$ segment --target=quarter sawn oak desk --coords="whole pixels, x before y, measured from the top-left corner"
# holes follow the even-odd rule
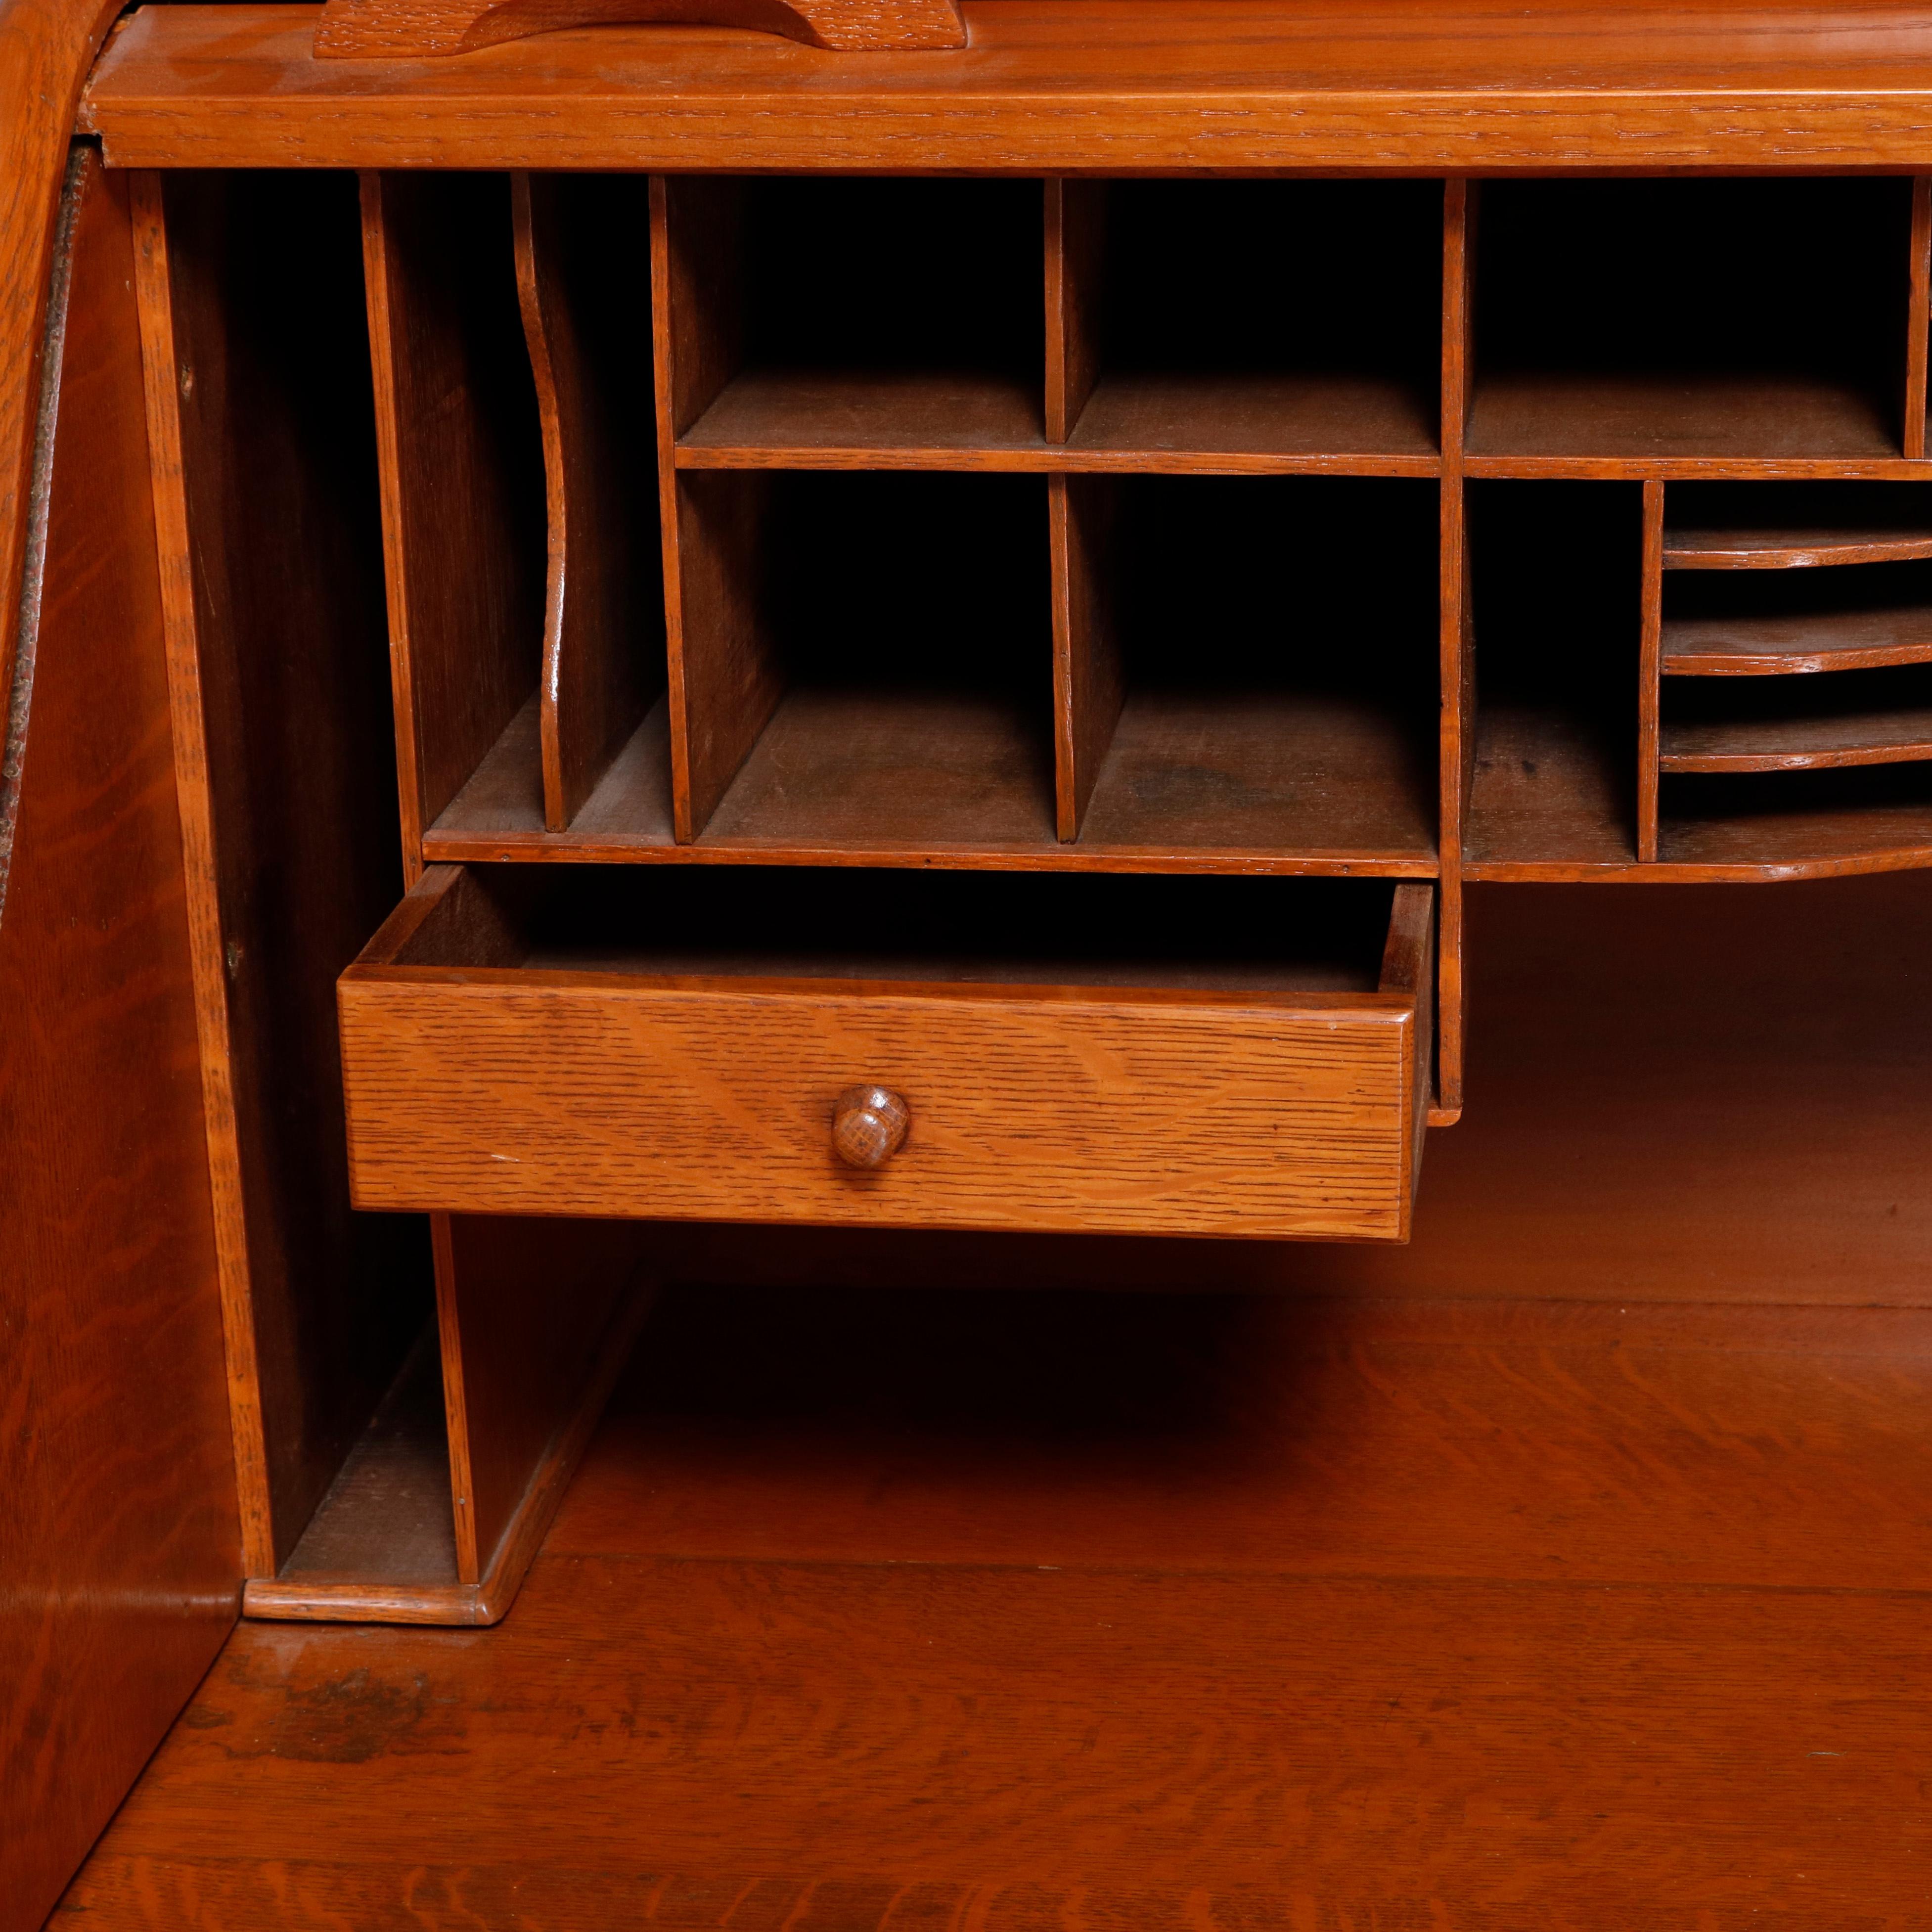
[[[1932,14],[1920,6],[1474,8],[1402,0],[332,0],[327,8],[0,2],[0,1928],[38,1926],[186,1703],[62,1916],[98,1924],[625,1923],[766,1886],[872,1932],[923,1885],[947,1919],[1198,1917],[1287,1927],[1932,1923],[1910,1733],[1868,1728],[1760,1790],[1740,1712],[1924,1699],[1932,728]],[[929,1626],[969,1679],[752,1801],[757,1728],[522,1709],[493,1671],[784,1669],[923,1684]],[[1640,1678],[1653,1623],[1715,1673],[1704,1702],[1662,1696],[1703,1772],[1621,1850],[1587,1820],[1624,1819],[1633,1784],[1582,1809],[1559,1846],[1506,1821],[1562,1808],[1585,1611],[1526,1591],[1658,1593],[1603,1640]],[[1406,1700],[1538,1660],[1480,1758],[1458,1826],[1312,1796],[1280,1756],[1215,1795],[1250,1681],[1339,1762]],[[994,1708],[1036,1646],[1103,1731],[1112,1672],[1070,1634],[1131,1628],[1197,1690],[1096,1748],[1114,1784],[1042,1792],[1031,1837],[1000,1796]],[[477,1815],[572,1848],[478,1872],[383,1780],[398,1753],[518,1768],[569,1732],[555,1804]],[[849,1508],[841,1486],[893,1430],[953,1416],[946,1505],[896,1502],[891,1456]],[[695,1770],[643,1804],[638,1860],[585,1822],[676,1731]],[[1738,1618],[1832,1592],[1820,1657],[1739,1661]],[[272,1766],[243,1876],[187,1828]],[[494,1624],[532,1576],[526,1612],[489,1638],[289,1626]],[[304,1820],[370,1840],[309,1872]],[[867,1808],[927,1776],[932,1824]],[[909,1609],[866,1565],[931,1564]],[[1166,1851],[1144,1811],[1204,1808]],[[1496,1647],[1442,1676],[1449,1628]]]

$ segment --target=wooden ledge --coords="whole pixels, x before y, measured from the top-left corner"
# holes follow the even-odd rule
[[[1932,3],[1882,0],[1835,8],[1552,4],[1510,8],[1409,0],[965,0],[968,45],[952,51],[840,55],[771,35],[718,26],[610,27],[546,34],[450,58],[316,59],[315,7],[151,5],[132,16],[99,64],[82,112],[112,166],[327,166],[730,170],[939,170],[1012,173],[1214,169],[1356,170],[1913,169],[1932,167]]]

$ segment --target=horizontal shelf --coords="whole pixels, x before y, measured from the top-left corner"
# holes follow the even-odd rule
[[[1660,824],[1659,864],[1642,869],[1666,876],[1672,866],[1702,877],[1754,876],[1771,879],[1839,875],[1932,866],[1932,768],[1901,766],[1756,776],[1678,777],[1665,786]]]
[[[782,705],[704,835],[693,845],[673,842],[667,710],[656,706],[566,832],[544,830],[535,699],[524,710],[424,840],[430,862],[544,862],[815,864],[1124,872],[1239,872],[1426,878],[1437,875],[1429,787],[1410,734],[1370,706],[1256,706],[1236,697],[1197,707],[1184,727],[1168,708],[1129,700],[1082,841],[1064,844],[1053,836],[1049,774],[1018,784],[1012,761],[1033,755],[1024,734],[1005,716],[966,717],[955,698],[805,692]],[[992,802],[987,836],[958,837],[960,797],[976,784]],[[890,814],[878,804],[910,770],[928,793],[922,807],[903,790]]]
[[[1408,386],[1372,376],[1184,374],[1110,376],[1100,383],[1066,446],[1045,441],[1037,392],[1021,380],[975,372],[795,371],[765,369],[739,376],[676,446],[676,465],[683,470],[917,469],[1092,472],[1342,473],[1432,476],[1441,470],[1432,406]]]
[[[737,376],[676,446],[679,467],[734,469],[878,466],[886,458],[904,466],[954,468],[974,455],[1040,454],[1046,450],[1038,389],[1018,379],[982,372],[830,371],[758,369]]]
[[[1666,531],[1661,562],[1666,570],[1777,570],[1816,568],[1932,558],[1932,532],[1920,531],[1825,530],[1687,530]]]
[[[1932,760],[1932,705],[1904,709],[1849,701],[1838,706],[1768,707],[1755,717],[1666,721],[1659,731],[1659,766],[1665,772],[1728,773],[1797,771]]]
[[[1834,464],[1904,460],[1879,403],[1857,385],[1822,377],[1715,374],[1601,374],[1537,371],[1481,374],[1477,380],[1466,444],[1469,457],[1619,464]]]
[[[1806,674],[1906,665],[1932,662],[1932,607],[1911,607],[1843,612],[1666,619],[1661,633],[1661,669],[1666,675],[1681,676],[1740,676]]]
[[[1407,719],[1388,707],[1349,697],[1233,689],[1198,693],[1145,692],[1129,694],[1097,776],[1078,844],[1086,852],[1138,854],[1173,848],[1257,856],[1290,850],[1344,868],[1375,866],[1394,857],[1434,868],[1434,752],[1426,721]]]
[[[1108,375],[1100,381],[1067,442],[1067,456],[1190,460],[1208,465],[1228,457],[1318,460],[1324,464],[1407,460],[1382,473],[1432,474],[1438,466],[1437,414],[1433,400],[1406,383],[1387,377],[1328,374],[1136,373]]]

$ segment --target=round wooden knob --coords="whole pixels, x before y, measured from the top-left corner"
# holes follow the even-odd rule
[[[910,1115],[904,1100],[890,1090],[875,1084],[861,1084],[844,1090],[835,1104],[832,1133],[833,1148],[840,1160],[852,1167],[868,1170],[879,1167],[902,1148],[906,1136]]]

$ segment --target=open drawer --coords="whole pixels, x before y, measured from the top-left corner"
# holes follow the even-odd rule
[[[352,1196],[366,1209],[1399,1240],[1407,1238],[1430,1084],[1434,888],[1376,880],[698,866],[432,868],[338,982]]]

